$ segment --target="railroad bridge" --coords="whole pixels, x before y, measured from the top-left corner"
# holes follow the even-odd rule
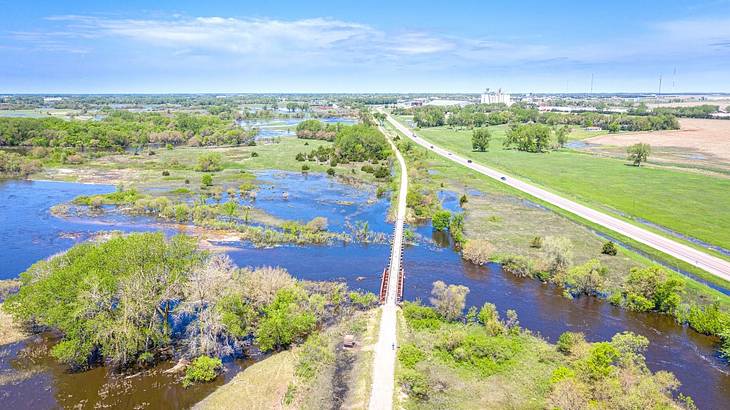
[[[396,293],[396,298],[395,303],[400,303],[403,299],[404,277],[405,275],[403,265],[403,255],[404,251],[402,237],[401,240],[396,240],[396,235],[398,235],[398,224],[396,223],[393,234],[391,237],[391,250],[388,262],[382,273],[379,297],[381,304],[385,304],[387,300],[390,285],[392,287],[390,278],[393,272],[397,272]],[[398,259],[394,264],[394,257]]]

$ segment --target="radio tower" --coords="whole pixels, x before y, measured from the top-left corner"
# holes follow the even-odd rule
[[[590,90],[590,94],[593,94],[594,77],[594,76],[593,72],[591,75]]]
[[[659,78],[659,87],[658,96],[662,95],[661,94],[662,88],[662,76],[660,73]]]

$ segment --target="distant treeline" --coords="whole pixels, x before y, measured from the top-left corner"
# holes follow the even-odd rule
[[[258,130],[246,130],[238,126],[232,121],[223,120],[217,116],[180,113],[173,115],[166,115],[158,113],[134,113],[126,111],[114,111],[99,121],[64,120],[55,118],[0,118],[0,146],[74,147],[81,150],[87,149],[120,149],[141,144],[154,143],[177,145],[185,144],[194,146],[227,145],[244,145],[253,144]]]
[[[598,127],[605,130],[643,131],[673,129],[679,129],[679,124],[674,115],[670,113],[655,113],[648,115],[607,114],[592,112],[572,113],[540,112],[535,106],[523,104],[515,104],[508,108],[503,104],[476,104],[463,107],[452,106],[446,107],[430,106],[396,110],[396,114],[412,114],[417,127],[433,127],[446,125],[450,126],[477,127],[515,123],[539,123],[553,126],[560,125],[574,125],[586,127]]]

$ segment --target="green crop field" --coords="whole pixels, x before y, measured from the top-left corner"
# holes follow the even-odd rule
[[[597,157],[569,150],[564,150],[543,154],[522,152],[502,149],[506,126],[490,127],[492,138],[488,152],[472,152],[470,130],[455,130],[447,127],[427,128],[419,130],[419,135],[449,150],[488,166],[494,167],[600,210],[638,217],[688,236],[730,249],[730,208],[726,204],[730,203],[730,179],[676,170],[630,166],[625,160]]]

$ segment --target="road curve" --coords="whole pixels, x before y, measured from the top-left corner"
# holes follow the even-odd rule
[[[387,121],[406,136],[423,147],[450,160],[519,190],[574,214],[580,217],[609,229],[697,267],[719,278],[730,281],[730,262],[721,259],[691,247],[654,233],[624,221],[542,189],[508,175],[502,172],[470,161],[446,150],[418,136],[412,131],[388,114]]]
[[[397,341],[397,297],[398,279],[401,261],[400,256],[403,243],[403,234],[406,209],[406,199],[408,187],[408,179],[405,161],[393,142],[388,138],[400,166],[401,172],[400,188],[398,198],[397,211],[390,262],[388,288],[385,303],[382,308],[378,339],[374,351],[373,380],[369,406],[369,410],[390,410],[393,406],[393,398],[395,382],[394,377]],[[387,136],[385,132],[381,127],[381,132]]]

